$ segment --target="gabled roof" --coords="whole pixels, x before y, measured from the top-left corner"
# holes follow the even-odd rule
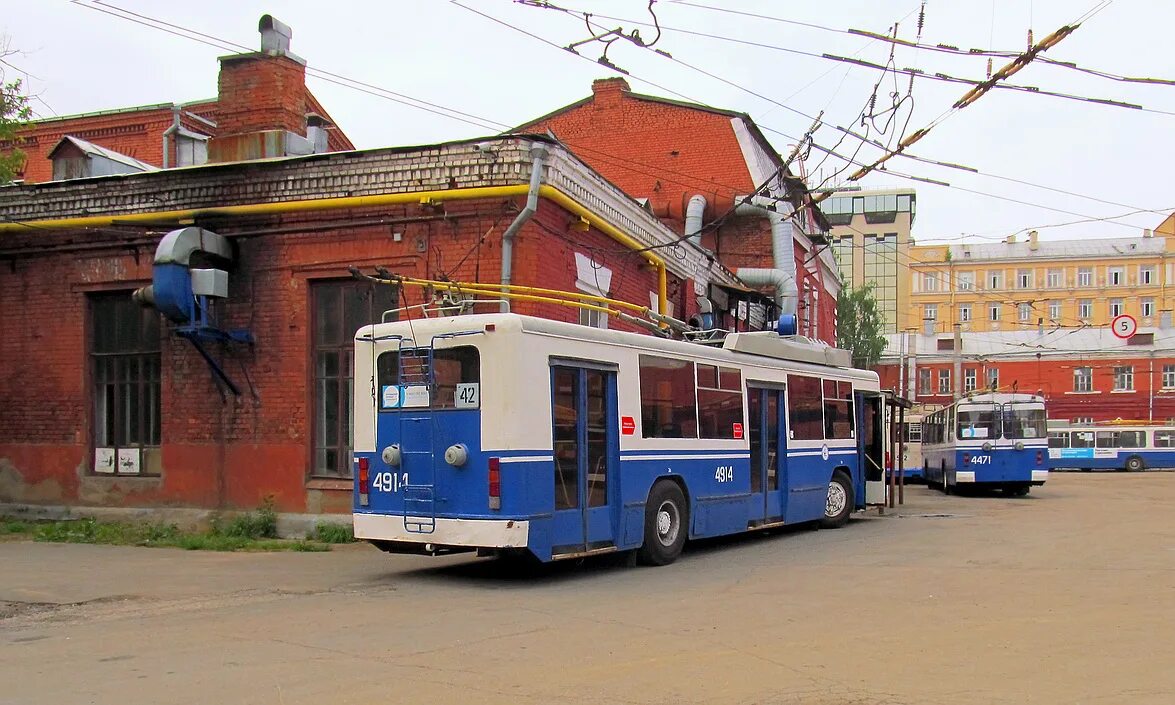
[[[79,138],[66,135],[49,151],[48,158],[53,159],[55,154],[66,144],[71,144],[88,156],[100,156],[112,161],[120,163],[141,171],[159,171],[158,167],[118,152],[100,146]]]

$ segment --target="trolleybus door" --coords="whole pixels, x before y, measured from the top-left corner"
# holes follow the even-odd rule
[[[562,554],[602,548],[614,544],[613,498],[617,495],[616,469],[619,465],[616,375],[613,370],[554,364],[551,369],[554,473],[554,514],[552,530],[552,553]]]
[[[899,455],[895,450],[895,439],[889,434],[901,432],[894,417],[895,407],[885,404],[882,396],[857,394],[858,416],[861,420],[858,436],[858,455],[860,459],[865,492],[857,497],[858,504],[873,505],[883,505],[887,497],[885,461],[888,452],[894,459]],[[892,471],[900,473],[903,469],[899,459],[892,462]]]
[[[783,430],[784,389],[748,386],[748,402],[750,454],[750,487],[752,498],[752,507],[749,519],[751,525],[781,521],[784,515],[786,493],[782,492],[781,487],[786,486],[783,476],[786,471],[786,436]]]

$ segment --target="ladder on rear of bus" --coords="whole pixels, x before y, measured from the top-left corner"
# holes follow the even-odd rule
[[[403,486],[404,510],[403,519],[405,530],[412,533],[429,534],[434,532],[436,523],[435,506],[435,486],[430,482],[412,482],[412,478],[431,479],[435,471],[435,458],[432,420],[430,407],[426,406],[424,411],[429,420],[426,425],[428,437],[426,441],[427,451],[417,451],[403,454],[406,462],[411,454],[419,456],[415,465],[422,466],[409,476],[409,483]],[[417,347],[407,348],[400,346],[398,384],[406,398],[409,387],[424,387],[428,392],[430,403],[434,390],[435,378],[433,368],[434,347],[432,343],[426,348]],[[401,431],[400,437],[402,448],[411,447],[404,439],[404,416],[410,412],[403,404],[399,415]],[[421,471],[425,467],[427,471],[423,478]]]

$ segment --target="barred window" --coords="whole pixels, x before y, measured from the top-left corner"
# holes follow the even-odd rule
[[[161,355],[159,313],[153,310],[141,307],[132,300],[130,290],[90,295],[90,351],[95,455],[93,468],[95,472],[115,474],[148,474],[158,472],[158,453],[144,455],[144,450],[157,449],[161,439],[160,387]]]

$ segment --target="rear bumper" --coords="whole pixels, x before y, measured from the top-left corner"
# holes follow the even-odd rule
[[[977,482],[975,471],[957,471],[955,479],[956,483],[972,483]],[[1048,480],[1049,470],[1034,470],[1031,471],[1031,483],[1042,483]],[[994,480],[997,482],[1015,482],[1015,480]]]
[[[390,541],[448,546],[460,546],[474,548],[527,548],[529,536],[529,520],[485,520],[436,518],[433,532],[423,533],[406,530],[403,516],[360,513],[353,513],[354,534],[357,539]]]

